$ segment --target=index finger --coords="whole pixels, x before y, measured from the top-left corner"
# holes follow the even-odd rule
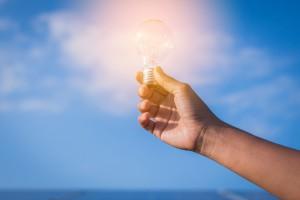
[[[167,95],[169,93],[161,87],[159,85],[155,84],[156,85],[149,85],[149,87],[154,89],[158,91],[159,93],[163,95]],[[143,84],[143,73],[142,71],[138,71],[136,74],[136,79],[142,86]]]
[[[136,74],[136,80],[141,84],[143,84],[143,73],[140,71],[139,70]]]

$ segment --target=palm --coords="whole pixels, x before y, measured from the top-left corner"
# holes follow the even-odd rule
[[[169,144],[178,148],[186,149],[190,150],[194,148],[195,142],[198,136],[199,131],[194,127],[198,127],[194,121],[194,120],[189,117],[187,118],[185,113],[180,113],[177,108],[175,104],[180,104],[180,99],[175,100],[173,94],[167,94],[162,100],[158,107],[156,114],[153,117],[155,124],[151,132],[158,137],[163,141],[168,144]]]
[[[165,143],[181,149],[196,150],[203,145],[196,143],[202,143],[202,139],[207,127],[212,124],[219,124],[220,120],[215,116],[193,90],[191,87],[186,84],[180,82],[167,75],[158,67],[154,70],[157,85],[143,85],[143,73],[139,72],[137,75],[137,80],[142,84],[139,89],[139,95],[142,99],[138,109],[143,113],[139,116],[139,124],[145,129],[151,132]]]
[[[152,86],[143,85],[143,75],[141,72],[137,74],[137,80],[142,84],[139,89],[139,95],[142,99],[139,108],[142,114],[139,117],[139,122],[141,126],[152,133],[166,143],[175,147],[188,150],[195,150],[200,135],[208,124],[218,121],[205,104],[191,88],[186,84],[181,83],[170,77],[168,77],[161,72],[157,74],[158,76],[159,84]]]

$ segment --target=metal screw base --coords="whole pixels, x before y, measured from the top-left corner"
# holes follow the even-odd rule
[[[147,85],[154,85],[155,83],[153,68],[152,67],[150,68],[145,68],[143,71],[143,83]]]

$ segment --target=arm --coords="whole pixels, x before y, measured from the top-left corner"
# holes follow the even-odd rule
[[[290,149],[267,141],[233,127],[223,122],[214,115],[206,105],[188,85],[174,79],[163,72],[160,68],[155,68],[154,73],[157,84],[156,86],[148,86],[142,85],[139,89],[139,95],[143,99],[139,105],[139,109],[141,112],[139,119],[141,126],[169,145],[182,149],[193,151],[214,160],[224,166],[277,196],[283,199],[300,199],[300,152],[296,150]],[[142,84],[142,73],[138,73],[137,80]]]
[[[277,196],[283,199],[300,199],[300,152],[296,150],[290,149],[277,144],[272,143],[230,126],[226,125],[220,132],[216,132],[213,127],[205,133],[203,145],[200,151],[198,150],[197,152],[214,160],[245,178]]]

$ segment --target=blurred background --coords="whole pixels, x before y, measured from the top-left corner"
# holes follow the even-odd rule
[[[212,161],[192,153],[171,148],[140,128],[137,122],[138,111],[135,106],[138,102],[135,72],[141,69],[142,64],[134,43],[134,34],[137,27],[142,21],[151,18],[163,20],[173,30],[175,47],[162,66],[167,72],[181,80],[190,83],[198,93],[219,117],[225,121],[259,136],[280,144],[299,149],[300,145],[300,26],[299,1],[269,0],[262,1],[172,0],[151,1],[141,0],[100,1],[18,0],[0,0],[0,189],[47,189],[51,188],[68,189],[194,189],[198,190],[247,189],[258,189],[254,185]]]

